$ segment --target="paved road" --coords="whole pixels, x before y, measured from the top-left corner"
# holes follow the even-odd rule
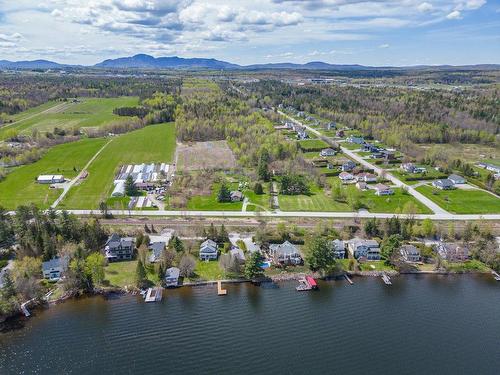
[[[371,213],[366,211],[354,212],[293,212],[275,211],[259,212],[249,211],[245,212],[239,211],[176,211],[160,210],[156,211],[126,210],[110,210],[109,212],[115,216],[148,217],[191,217],[195,218],[198,217],[245,218],[260,217],[283,218],[291,217],[300,218],[378,218],[382,219],[394,217],[395,213]],[[434,220],[500,220],[500,214],[490,214],[486,215],[472,214],[467,214],[461,215],[446,213],[442,214],[437,213],[433,214],[420,214],[410,215],[414,218],[420,220],[428,218]],[[97,209],[93,210],[66,210],[69,212],[79,216],[83,216],[95,214],[100,216],[100,211]],[[15,214],[12,210],[9,214]],[[404,217],[407,215],[398,215]]]
[[[405,184],[389,172],[371,163],[354,152],[344,147],[340,146],[342,152],[368,169],[373,169],[377,175],[384,173],[386,178],[392,182],[396,186],[401,188],[403,187],[413,196],[436,214],[445,215],[449,213],[431,200],[416,190],[411,186]],[[280,111],[277,112],[284,116],[285,116],[296,123],[302,125],[311,132],[319,136],[323,136],[320,132],[309,126]]]
[[[65,196],[68,192],[80,178],[84,172],[88,169],[91,164],[98,156],[102,151],[113,139],[110,139],[107,143],[102,146],[96,153],[87,163],[78,175],[72,180],[67,184],[65,184],[63,192],[61,194],[54,202],[51,206],[51,208],[56,208],[59,203],[63,200]]]

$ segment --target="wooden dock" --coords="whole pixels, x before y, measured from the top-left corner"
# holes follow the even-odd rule
[[[500,281],[500,276],[497,272],[493,271],[491,271],[491,272],[494,277],[496,281]]]
[[[149,288],[146,293],[144,299],[145,297],[145,302],[158,302],[162,300],[163,290],[161,287],[157,287],[153,288]]]
[[[219,281],[217,283],[217,291],[219,296],[222,296],[227,295],[227,291],[226,289],[222,289],[222,283],[223,282]]]
[[[385,273],[382,275],[382,279],[386,285],[392,285],[392,283],[390,277],[386,274]]]
[[[351,280],[347,274],[344,274],[344,276],[347,281],[350,285],[353,285],[354,284],[352,280]]]

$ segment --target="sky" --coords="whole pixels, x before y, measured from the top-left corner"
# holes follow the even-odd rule
[[[500,63],[500,0],[260,0],[0,0],[0,59],[15,60],[48,59],[62,63],[91,65],[106,59],[144,53],[156,56],[209,57],[244,65],[257,63],[321,61],[338,64],[357,64],[377,66],[396,66],[445,64],[458,65],[489,63]]]

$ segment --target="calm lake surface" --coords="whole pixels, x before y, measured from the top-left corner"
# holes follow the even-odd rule
[[[215,286],[168,290],[162,303],[146,304],[134,296],[122,296],[107,300],[97,297],[68,302],[36,313],[35,317],[23,322],[24,326],[0,335],[0,374],[270,374],[500,374],[500,285],[489,276],[401,276],[393,279],[393,285],[387,288],[379,278],[356,278],[352,287],[344,281],[320,282],[320,292],[295,292],[295,282],[281,283],[279,289],[267,289],[246,284],[228,286],[228,296],[217,297]]]

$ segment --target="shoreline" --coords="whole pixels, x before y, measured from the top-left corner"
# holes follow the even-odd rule
[[[380,277],[385,274],[391,277],[402,275],[486,275],[491,273],[484,271],[470,271],[466,272],[448,271],[405,271],[401,272],[394,270],[388,271],[349,271],[335,275],[321,276],[316,273],[307,273],[316,279],[327,281],[341,279],[346,275],[350,277]],[[30,307],[33,310],[37,310],[42,307],[46,308],[55,305],[63,303],[69,300],[76,299],[82,297],[105,296],[124,294],[137,295],[141,290],[137,288],[130,288],[126,287],[108,287],[98,288],[91,292],[82,294],[75,291],[69,291],[57,299],[52,301],[45,301],[43,300],[32,303]],[[172,289],[187,287],[193,287],[215,285],[220,281],[225,284],[239,284],[248,283],[259,284],[263,282],[269,282],[276,283],[292,281],[297,281],[305,276],[306,273],[285,273],[280,275],[274,275],[269,277],[256,280],[244,279],[245,278],[233,279],[215,280],[188,282]],[[0,317],[0,333],[2,333],[5,323],[23,319],[23,312],[20,310],[10,315]]]

